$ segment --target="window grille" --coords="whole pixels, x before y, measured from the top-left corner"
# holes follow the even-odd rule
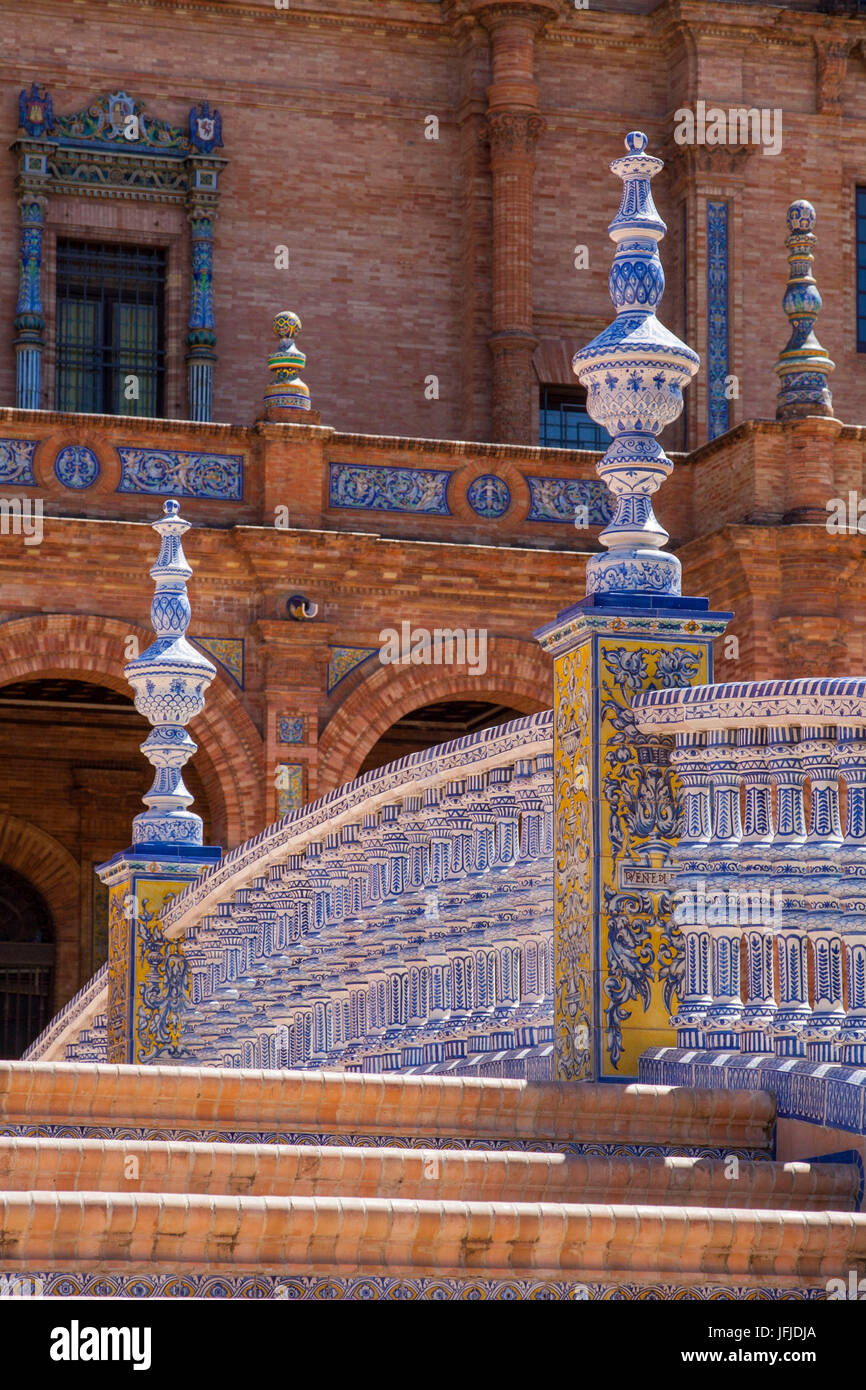
[[[166,253],[159,248],[57,240],[56,343],[56,410],[65,411],[159,417],[164,411],[165,344],[164,340]]]
[[[606,430],[593,421],[586,410],[586,397],[583,391],[541,386],[540,391],[540,417],[539,444],[546,447],[605,451],[611,443],[611,437]]]

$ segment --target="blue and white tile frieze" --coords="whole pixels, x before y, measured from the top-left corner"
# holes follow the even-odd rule
[[[451,471],[379,465],[364,465],[332,462],[329,466],[329,503],[330,507],[445,516],[451,515],[447,500],[448,482],[452,475]]]
[[[712,439],[725,432],[729,426],[729,402],[725,394],[726,382],[729,372],[728,282],[728,203],[723,201],[707,204],[708,361],[708,390],[709,404],[708,437]]]
[[[0,439],[0,484],[19,486],[38,486],[33,469],[34,457],[39,441],[10,438]]]
[[[123,493],[154,494],[224,501],[240,501],[243,497],[243,455],[119,446],[118,451],[122,467],[121,481],[116,491]]]
[[[586,526],[605,526],[613,516],[614,506],[613,497],[605,483],[593,480],[581,480],[525,475],[530,495],[530,506],[527,516],[527,521],[574,523],[576,511],[586,508]]]

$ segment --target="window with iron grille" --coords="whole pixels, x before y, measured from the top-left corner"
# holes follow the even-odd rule
[[[858,352],[866,352],[866,187],[857,187],[856,192],[856,242],[857,264],[857,346]]]
[[[606,450],[611,442],[611,436],[600,426],[593,421],[586,410],[586,397],[584,391],[543,385],[540,388],[540,419],[539,440],[540,446],[569,449]]]
[[[0,863],[0,1058],[17,1059],[45,1027],[50,1017],[51,989],[54,960],[53,923],[50,911],[41,895],[28,880],[5,864]]]
[[[165,358],[164,336],[166,257],[162,248],[57,240],[56,281],[56,409],[64,411],[159,417],[163,414]]]

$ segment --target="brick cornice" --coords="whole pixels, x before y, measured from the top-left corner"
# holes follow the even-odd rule
[[[259,0],[258,4],[245,0],[125,0],[124,7],[173,15],[205,15],[219,19],[267,21],[281,25],[308,26],[314,29],[331,28],[343,29],[356,28],[419,36],[448,33],[442,6],[412,4],[410,0],[406,0],[402,15],[368,14],[363,0],[357,9],[340,9],[333,5],[320,8],[294,0],[287,10],[276,10],[272,0]],[[56,9],[65,16],[68,9],[68,0],[61,0]],[[120,24],[125,19],[118,11],[117,19]]]

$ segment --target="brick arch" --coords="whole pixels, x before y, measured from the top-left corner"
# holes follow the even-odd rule
[[[208,691],[204,712],[189,725],[192,735],[200,747],[194,758],[208,798],[215,838],[227,847],[243,842],[262,828],[264,815],[262,790],[263,747],[260,735],[227,678],[219,671]],[[93,615],[52,614],[13,620],[0,625],[0,686],[14,681],[54,676],[93,681],[129,696],[130,689],[122,675],[125,638],[136,635],[143,650],[153,639],[153,632],[131,623]],[[143,778],[148,766],[143,762]]]
[[[534,642],[498,637],[489,639],[487,656],[488,668],[484,676],[469,676],[465,669],[450,667],[381,665],[346,697],[327,725],[319,742],[317,795],[321,796],[355,777],[366,756],[382,735],[400,718],[421,706],[448,699],[479,699],[515,708],[527,714],[550,708],[552,701],[552,662]]]
[[[0,813],[0,862],[21,875],[42,895],[53,919],[55,952],[54,985],[54,1010],[58,1008],[76,991],[80,968],[79,903],[81,869],[73,856],[54,838],[28,821],[9,813]]]

